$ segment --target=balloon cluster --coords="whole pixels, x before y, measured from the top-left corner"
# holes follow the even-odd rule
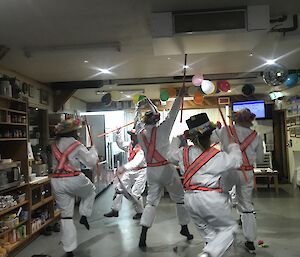
[[[225,80],[221,80],[217,82],[217,86],[212,82],[210,80],[206,80],[204,79],[202,74],[197,74],[192,77],[192,84],[196,87],[192,87],[188,88],[188,93],[190,96],[194,96],[194,100],[195,104],[199,105],[203,104],[204,99],[202,95],[209,95],[220,92],[220,91],[225,92],[229,91],[230,90],[230,86],[229,82]]]
[[[137,94],[133,96],[133,103],[136,104],[140,101],[146,98],[146,96],[144,95]]]
[[[169,98],[173,98],[176,97],[177,93],[176,88],[175,88],[171,87],[173,88],[163,89],[160,93],[160,100],[163,102],[167,101]]]

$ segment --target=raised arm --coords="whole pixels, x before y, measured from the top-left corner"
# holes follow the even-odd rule
[[[177,116],[179,111],[181,102],[183,97],[185,93],[185,87],[182,87],[180,90],[179,94],[175,100],[169,113],[165,120],[164,119],[163,123],[159,125],[162,127],[164,127],[162,128],[167,131],[165,132],[170,134],[171,131]]]
[[[120,132],[119,130],[116,134],[116,142],[119,148],[123,150],[123,151],[127,151],[129,146],[130,142],[127,142],[123,140],[121,136]]]

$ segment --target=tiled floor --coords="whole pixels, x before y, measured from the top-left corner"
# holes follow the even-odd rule
[[[78,224],[78,217],[76,217],[79,244],[78,249],[74,252],[75,256],[82,257],[177,257],[196,257],[201,250],[203,245],[201,238],[194,226],[190,223],[190,229],[196,237],[189,245],[179,233],[180,228],[177,224],[177,220],[175,214],[175,206],[168,197],[163,197],[161,203],[157,211],[157,215],[154,226],[149,230],[147,239],[148,247],[147,251],[142,251],[137,247],[140,231],[138,221],[131,220],[134,212],[127,200],[124,200],[122,209],[118,218],[106,218],[102,216],[105,212],[109,211],[113,193],[113,187],[110,187],[96,200],[93,214],[90,220],[91,230],[87,231],[82,225]],[[263,240],[270,246],[267,248],[261,248],[257,247],[257,256],[270,257],[300,257],[300,191],[297,189],[294,193],[289,186],[282,186],[278,196],[272,191],[261,189],[256,193],[254,199],[257,212],[258,234],[258,238]],[[41,236],[35,240],[18,254],[17,257],[30,257],[34,254],[47,254],[53,257],[63,257],[64,253],[59,242],[59,233],[54,233],[51,237]],[[233,246],[226,252],[225,256],[244,257],[251,257],[243,248],[243,238],[240,231]]]

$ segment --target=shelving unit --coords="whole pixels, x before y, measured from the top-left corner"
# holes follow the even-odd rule
[[[18,223],[8,228],[0,233],[0,247],[6,248],[8,253],[8,257],[13,256],[16,252],[29,243],[46,227],[60,217],[60,213],[54,209],[55,203],[52,195],[50,182],[49,178],[38,179],[33,182],[29,182],[29,177],[28,173],[29,165],[27,150],[29,138],[28,113],[28,106],[26,101],[2,96],[0,96],[0,152],[2,159],[12,159],[13,162],[20,162],[21,177],[24,181],[20,185],[12,186],[6,189],[0,190],[0,196],[11,195],[15,197],[21,194],[25,194],[25,200],[5,209],[0,210],[0,221],[4,218],[8,218],[15,214],[20,210],[22,215],[19,217],[25,217],[24,220],[20,219]],[[24,229],[26,232],[15,242],[11,240],[11,234],[18,234],[18,231]],[[10,169],[11,163],[4,164],[3,162],[0,166],[0,173],[5,169]],[[47,217],[43,219],[38,223],[40,213],[48,213]],[[12,242],[3,244],[4,240],[7,243],[10,239]]]

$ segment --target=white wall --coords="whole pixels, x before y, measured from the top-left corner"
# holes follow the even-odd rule
[[[63,112],[71,113],[75,113],[76,111],[85,112],[87,109],[87,104],[81,100],[75,97],[70,97],[70,99],[64,104],[63,108]]]

